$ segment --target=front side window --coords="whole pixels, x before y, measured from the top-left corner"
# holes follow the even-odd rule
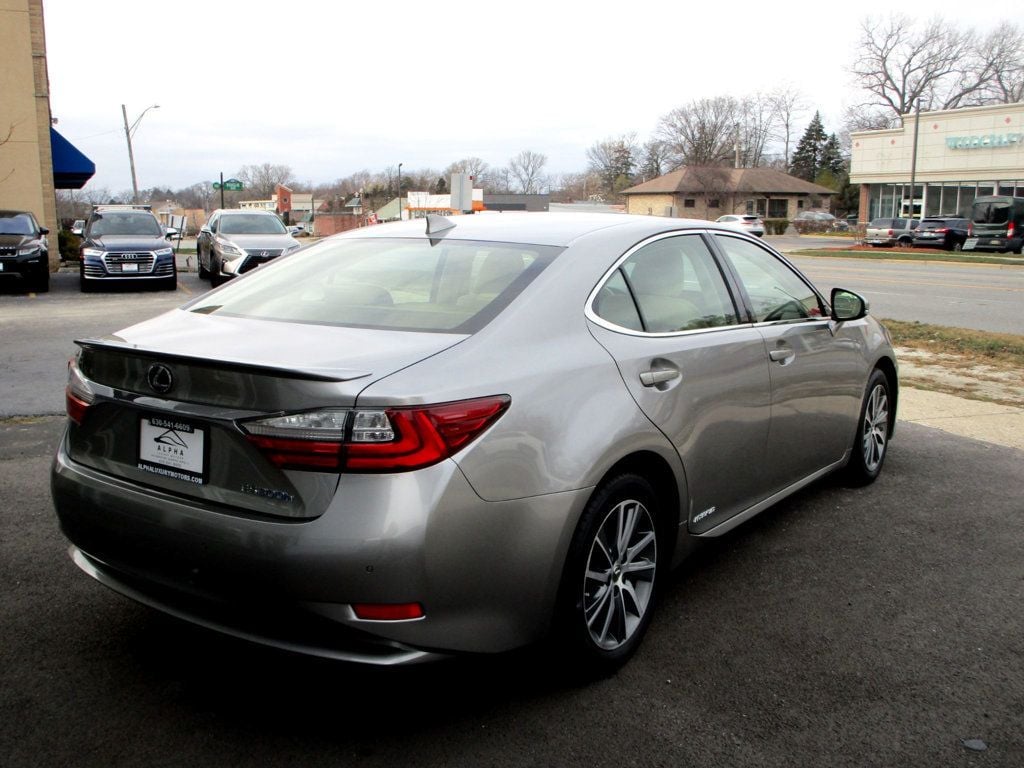
[[[265,267],[185,306],[188,311],[272,320],[410,331],[472,332],[479,329],[513,299],[562,249],[554,247],[448,239],[435,245],[420,239],[355,238],[325,241]]]
[[[599,317],[617,326],[649,333],[669,333],[733,325],[737,323],[735,308],[724,279],[707,246],[699,235],[683,235],[660,239],[643,246],[625,260],[606,282],[595,298],[593,309]]]
[[[802,279],[784,263],[769,251],[754,243],[725,235],[716,235],[716,241],[726,254],[735,269],[752,305],[756,322],[765,322],[819,318],[823,315],[823,309],[817,293]]]

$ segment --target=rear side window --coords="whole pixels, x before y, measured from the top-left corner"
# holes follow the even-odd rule
[[[669,333],[733,325],[737,322],[735,308],[722,275],[707,246],[699,235],[683,235],[660,239],[643,246],[626,259],[609,278],[595,297],[592,310],[600,317],[615,326],[651,333]]]
[[[432,246],[429,240],[369,238],[328,240],[260,269],[184,307],[189,311],[295,322],[401,330],[469,333],[479,329],[519,294],[562,249],[555,247],[447,239]]]

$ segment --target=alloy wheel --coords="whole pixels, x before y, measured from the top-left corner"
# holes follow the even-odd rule
[[[862,435],[863,439],[864,463],[869,472],[875,472],[882,462],[887,445],[889,415],[888,408],[888,396],[885,386],[879,382],[872,390],[865,409]]]
[[[656,572],[657,556],[656,534],[651,513],[643,503],[634,499],[627,499],[616,504],[601,523],[591,545],[584,578],[583,612],[591,640],[602,650],[615,650],[630,640],[639,627],[650,605]]]

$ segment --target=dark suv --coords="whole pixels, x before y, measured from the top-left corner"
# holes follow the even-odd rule
[[[20,282],[30,291],[39,293],[48,291],[50,279],[48,245],[45,237],[49,230],[40,226],[32,213],[19,211],[0,210],[0,279],[20,278]]]
[[[80,284],[82,292],[92,291],[104,285],[125,284],[129,281],[169,290],[178,288],[174,252],[168,241],[175,231],[164,229],[154,214],[145,206],[100,206],[93,211],[85,227],[81,249]]]
[[[917,247],[925,247],[942,248],[946,250],[961,251],[968,235],[969,220],[965,218],[951,217],[931,217],[923,219],[914,234],[913,245]]]

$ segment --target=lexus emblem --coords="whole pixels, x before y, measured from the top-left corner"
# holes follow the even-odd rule
[[[172,389],[174,382],[173,376],[169,368],[162,364],[152,364],[148,370],[147,375],[147,380],[149,385],[153,391],[159,394],[166,394]]]
[[[269,256],[269,252],[267,251],[261,251],[260,255],[261,257],[265,257]]]

